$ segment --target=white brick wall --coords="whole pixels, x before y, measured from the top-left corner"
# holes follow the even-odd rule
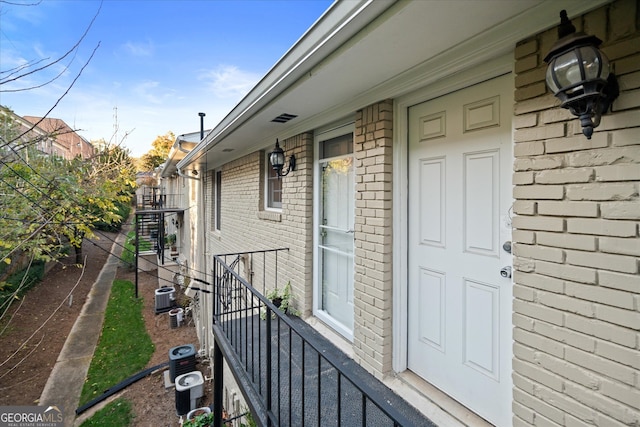
[[[392,237],[391,233],[392,213],[392,163],[393,105],[391,101],[384,101],[357,112],[354,137],[355,147],[356,202],[355,237],[355,273],[354,354],[357,361],[373,374],[380,378],[391,371],[392,334]]]
[[[640,425],[640,240],[638,230],[640,219],[640,106],[640,61],[639,2],[632,0],[619,0],[572,21],[577,28],[598,36],[604,41],[603,50],[612,62],[621,84],[621,97],[613,104],[613,114],[605,115],[590,141],[582,135],[578,120],[566,110],[557,107],[558,103],[550,93],[540,93],[539,84],[544,78],[545,65],[541,60],[557,37],[555,28],[519,43],[515,51],[516,84],[514,170],[514,273],[514,426]]]
[[[308,133],[280,142],[287,154],[296,154],[297,168],[283,179],[283,206],[281,214],[262,210],[262,179],[264,164],[264,153],[256,152],[222,166],[222,202],[221,231],[212,230],[214,202],[212,195],[213,170],[206,175],[203,194],[205,207],[207,265],[194,266],[199,272],[211,267],[210,259],[214,254],[286,247],[291,249],[278,259],[282,285],[291,279],[294,296],[294,304],[302,313],[303,317],[311,314],[312,307],[313,201],[313,135]],[[357,361],[369,371],[380,378],[391,371],[392,343],[392,197],[392,130],[393,118],[392,101],[384,101],[357,112],[354,141],[356,192],[355,215],[354,354]]]
[[[210,171],[206,176],[204,196],[206,225],[204,230],[198,230],[196,236],[206,233],[206,248],[207,266],[211,269],[213,254],[230,253],[281,248],[289,248],[289,252],[281,252],[278,256],[278,286],[284,286],[290,279],[294,296],[294,305],[304,316],[310,314],[312,293],[312,212],[313,138],[311,134],[301,134],[280,143],[287,155],[295,154],[297,162],[296,170],[283,178],[282,212],[265,211],[263,207],[264,152],[255,152],[222,166],[221,231],[214,231],[212,227],[214,203],[212,195],[214,172]],[[261,261],[257,256],[253,261],[255,270]],[[262,272],[254,275],[255,280],[262,280]],[[198,265],[199,271],[205,271],[206,266]],[[270,269],[268,280],[274,280]]]

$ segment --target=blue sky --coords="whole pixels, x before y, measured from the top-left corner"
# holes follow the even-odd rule
[[[77,81],[50,116],[61,119],[89,140],[121,141],[128,131],[124,144],[136,157],[147,152],[156,136],[172,131],[177,135],[200,130],[199,112],[206,112],[205,129],[213,128],[331,5],[331,0],[242,0],[233,1],[211,0],[188,1],[152,0],[106,0],[102,2],[90,0],[45,0],[37,6],[35,0],[13,0],[25,5],[0,3],[0,72],[5,72],[26,62],[59,58],[77,42],[97,13],[95,22],[75,53],[49,69],[0,86],[0,104],[7,106],[19,115],[42,116],[53,106],[87,62],[97,45],[97,50]],[[26,91],[10,92],[5,90],[39,86],[62,72],[61,76],[43,87]],[[116,108],[118,131],[115,126]]]

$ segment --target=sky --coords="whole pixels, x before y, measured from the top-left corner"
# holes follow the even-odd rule
[[[184,0],[41,0],[13,0],[8,3],[0,2],[0,104],[10,108],[20,116],[43,116],[55,106],[49,117],[62,119],[88,141],[103,139],[112,144],[123,144],[135,158],[148,152],[157,136],[172,132],[176,135],[200,131],[199,111],[205,113],[205,129],[212,129],[278,61],[331,5],[332,0]],[[24,71],[30,71],[58,59],[72,49],[67,57],[44,70],[25,75]],[[26,65],[31,65],[17,74],[11,72]],[[6,80],[16,75],[23,76],[12,82]]]

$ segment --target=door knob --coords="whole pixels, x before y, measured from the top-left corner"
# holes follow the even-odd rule
[[[504,266],[500,271],[500,275],[505,278],[511,278],[512,276],[512,267],[510,266]]]

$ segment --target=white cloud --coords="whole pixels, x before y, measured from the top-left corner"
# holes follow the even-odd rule
[[[133,42],[129,41],[123,45],[124,50],[133,56],[140,57],[149,57],[153,55],[154,51],[154,47],[152,43],[148,41],[149,42]]]
[[[240,99],[249,92],[259,79],[261,75],[248,71],[240,70],[238,67],[229,65],[220,65],[219,68],[201,73],[199,79],[207,82],[207,85],[214,95],[220,98],[226,99],[231,98],[236,100]]]
[[[133,91],[136,95],[150,103],[155,104],[162,104],[162,100],[163,96],[158,89],[160,87],[160,83],[156,81],[147,81],[140,83],[133,87]]]

